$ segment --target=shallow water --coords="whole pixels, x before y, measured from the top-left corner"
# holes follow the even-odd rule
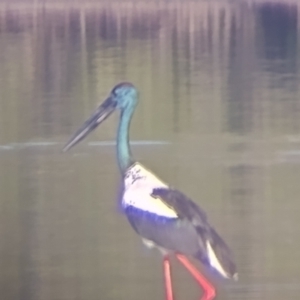
[[[207,213],[210,220],[229,244],[236,257],[240,279],[237,283],[220,280],[207,273],[218,288],[218,300],[298,299],[300,291],[300,225],[300,165],[299,18],[300,6],[295,2],[230,2],[224,1],[148,2],[138,1],[89,3],[84,5],[58,4],[17,4],[3,1],[0,6],[0,267],[0,296],[6,300],[75,300],[164,299],[161,257],[157,252],[145,248],[120,211],[117,201],[120,179],[115,158],[114,141],[118,114],[114,115],[86,140],[68,153],[61,153],[63,145],[116,83],[124,80],[133,82],[140,91],[140,102],[132,123],[131,135],[134,156],[163,179],[192,197]],[[200,291],[187,272],[174,260],[173,271],[177,299],[199,299]]]

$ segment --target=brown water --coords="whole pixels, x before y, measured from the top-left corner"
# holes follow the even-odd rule
[[[159,254],[145,248],[120,212],[117,203],[119,177],[113,143],[118,117],[117,113],[89,138],[65,155],[60,150],[70,136],[118,81],[132,81],[140,90],[140,102],[132,124],[131,136],[135,157],[150,168],[163,179],[192,197],[208,213],[210,220],[230,245],[236,257],[240,278],[238,283],[225,282],[209,277],[218,286],[219,300],[266,300],[299,299],[300,287],[300,78],[300,55],[299,32],[300,6],[291,2],[249,2],[245,1],[169,2],[106,2],[71,5],[62,4],[30,5],[3,1],[0,6],[0,300],[145,300],[164,299],[161,258]],[[173,269],[177,299],[199,299],[200,291],[188,273],[175,261]]]

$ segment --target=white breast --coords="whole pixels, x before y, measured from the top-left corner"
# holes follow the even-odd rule
[[[176,218],[178,217],[175,211],[170,207],[166,205],[163,201],[158,198],[155,198],[151,196],[153,189],[158,188],[168,188],[168,185],[163,182],[140,164],[136,162],[131,168],[127,170],[124,180],[124,192],[122,200],[122,204],[124,207],[131,206],[157,215],[162,216],[169,218]]]

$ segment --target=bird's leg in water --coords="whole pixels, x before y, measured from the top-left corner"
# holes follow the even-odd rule
[[[166,293],[166,300],[173,300],[173,292],[172,285],[171,272],[170,261],[168,255],[166,255],[163,260],[164,272],[165,285]]]
[[[211,283],[193,266],[185,256],[178,254],[176,254],[177,259],[181,262],[192,275],[198,283],[202,286],[204,290],[204,294],[201,300],[211,300],[215,298],[216,293],[215,289]]]

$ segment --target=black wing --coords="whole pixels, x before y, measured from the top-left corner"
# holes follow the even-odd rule
[[[204,227],[204,228],[208,225],[206,216],[205,212],[200,209],[194,202],[178,190],[172,189],[161,188],[157,188],[152,191],[152,196],[161,200],[175,211],[180,219],[187,219],[192,222],[194,226]]]
[[[208,222],[205,212],[200,209],[200,207],[178,190],[161,188],[153,190],[152,196],[160,199],[167,205],[174,209],[182,222],[187,221],[193,226],[197,233],[198,238],[198,242],[200,246],[198,252],[195,256],[207,265],[212,265],[211,258],[209,255],[207,247],[207,242],[209,242],[218,261],[228,277],[236,276],[236,268],[232,258],[231,252],[224,241],[216,231]]]

